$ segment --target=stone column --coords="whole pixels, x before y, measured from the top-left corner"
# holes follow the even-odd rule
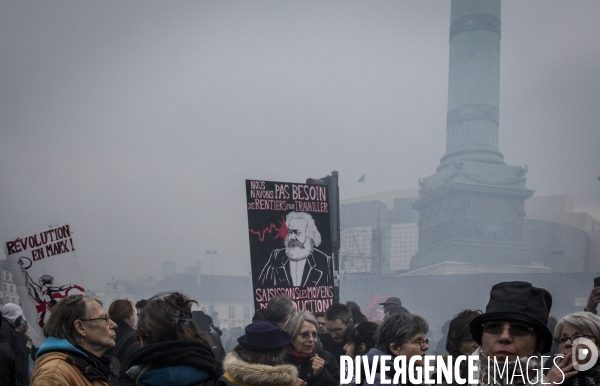
[[[501,28],[500,17],[500,0],[452,0],[451,9],[449,76],[446,153],[440,161],[438,171],[458,160],[464,160],[503,164],[503,156],[498,149],[499,111],[500,43]]]

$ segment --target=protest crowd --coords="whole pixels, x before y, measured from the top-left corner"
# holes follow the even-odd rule
[[[567,386],[600,386],[600,362],[597,355],[600,344],[600,318],[595,314],[600,298],[600,286],[592,288],[585,309],[556,321],[549,318],[552,305],[552,294],[527,282],[501,282],[492,286],[486,310],[457,310],[456,316],[446,324],[445,336],[434,348],[429,346],[428,321],[403,307],[400,297],[391,297],[380,303],[385,313],[383,320],[368,321],[355,302],[331,305],[324,313],[313,314],[299,310],[293,300],[284,294],[271,298],[266,309],[256,311],[252,322],[244,330],[223,332],[213,325],[212,318],[201,311],[192,311],[194,300],[179,292],[159,294],[135,304],[126,299],[116,300],[106,310],[98,299],[82,294],[69,295],[53,306],[51,315],[43,329],[45,339],[39,348],[31,345],[26,320],[20,305],[9,303],[3,306],[0,321],[0,385],[12,386],[71,385],[117,385],[180,386],[204,385],[273,386],[417,384],[414,374],[399,373],[394,363],[411,363],[410,371],[423,375],[423,384],[460,384],[469,376],[479,385],[563,384]],[[449,382],[426,366],[426,354],[437,353],[435,361],[456,366],[454,380]],[[364,365],[357,370],[348,370],[348,362]],[[582,349],[578,347],[583,339],[593,343]],[[477,365],[471,375],[468,363]],[[468,356],[470,361],[457,361],[462,356]]]

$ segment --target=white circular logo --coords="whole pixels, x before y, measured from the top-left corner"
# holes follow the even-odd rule
[[[578,371],[584,371],[588,370],[593,367],[598,359],[598,350],[595,344],[589,339],[582,337],[573,340],[572,351],[572,355],[573,367]],[[579,364],[578,361],[586,358],[591,352],[591,358],[584,364]]]

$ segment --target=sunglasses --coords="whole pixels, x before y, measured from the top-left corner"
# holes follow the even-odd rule
[[[503,333],[505,326],[509,327],[509,332],[511,336],[517,337],[521,337],[529,335],[535,328],[522,324],[507,324],[495,322],[490,322],[482,325],[483,331],[491,335],[499,335]]]

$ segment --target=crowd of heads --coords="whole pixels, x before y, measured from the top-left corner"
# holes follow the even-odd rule
[[[369,321],[355,301],[330,305],[325,312],[314,314],[298,310],[295,302],[285,294],[271,298],[265,310],[260,310],[255,317],[255,321],[244,328],[225,329],[222,339],[227,351],[235,354],[236,360],[248,363],[276,367],[290,362],[290,358],[313,358],[318,350],[343,346],[344,353],[352,358],[373,352],[390,356],[423,357],[429,350],[429,323],[421,316],[408,312],[398,297],[390,297],[381,302],[384,314],[383,320]],[[549,352],[554,344],[560,354],[569,355],[577,338],[587,338],[600,347],[600,318],[590,312],[576,312],[557,321],[548,320],[553,300],[548,291],[525,282],[505,282],[493,285],[485,311],[467,309],[456,314],[445,326],[445,336],[441,343],[445,353],[455,357],[477,353],[503,361],[513,361]],[[43,329],[44,336],[61,339],[98,357],[115,345],[117,323],[125,323],[132,328],[137,320],[135,335],[141,348],[172,342],[192,342],[214,350],[211,334],[222,333],[213,324],[212,318],[201,311],[191,311],[196,301],[179,292],[160,294],[136,303],[124,299],[112,301],[106,313],[100,300],[86,295],[71,295],[61,300],[53,307],[51,315]],[[19,306],[4,305],[3,318],[13,324],[23,317]],[[323,363],[318,362],[313,368],[323,371]],[[423,360],[417,359],[415,364],[423,366]]]

